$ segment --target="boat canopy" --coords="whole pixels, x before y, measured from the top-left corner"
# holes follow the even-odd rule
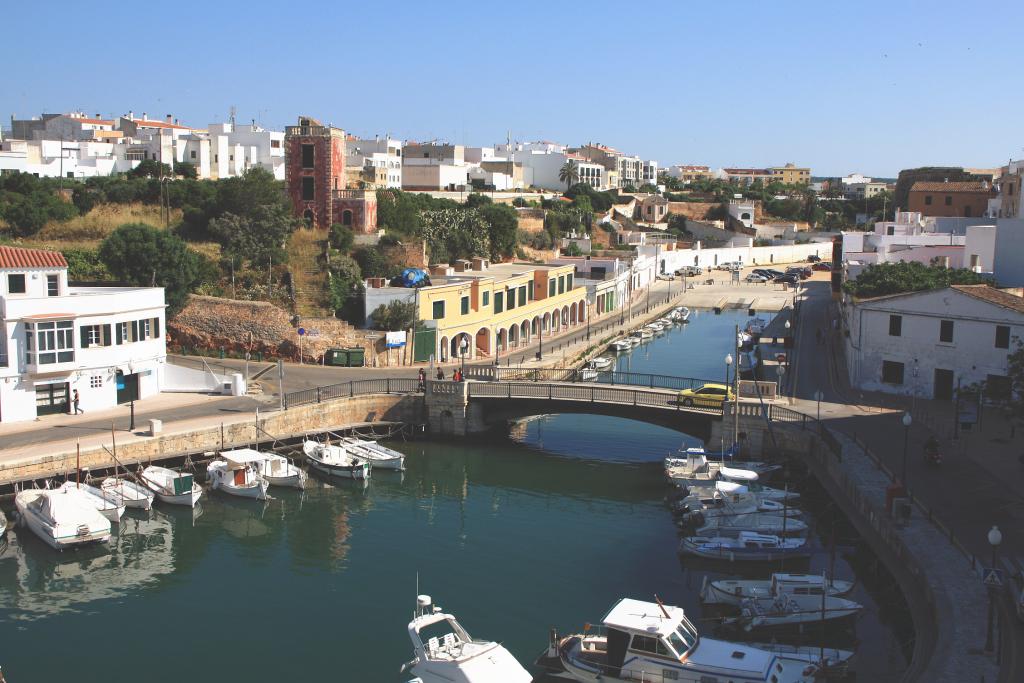
[[[225,452],[221,452],[221,456],[226,460],[230,469],[236,469],[243,468],[246,464],[263,462],[269,459],[268,456],[252,449],[239,449]]]
[[[683,608],[665,605],[664,610],[656,603],[623,598],[604,617],[603,622],[606,627],[624,631],[667,636],[676,630],[680,623],[688,623]]]

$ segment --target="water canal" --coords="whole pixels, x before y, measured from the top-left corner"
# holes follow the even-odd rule
[[[696,595],[709,568],[681,562],[676,552],[677,532],[663,502],[666,489],[659,461],[685,438],[672,430],[603,417],[572,415],[530,421],[514,432],[517,440],[391,443],[409,454],[405,475],[378,472],[366,487],[345,481],[332,485],[313,478],[307,491],[276,491],[268,504],[205,496],[199,515],[163,506],[149,517],[129,515],[109,547],[58,556],[26,532],[9,533],[0,558],[0,662],[10,683],[75,679],[81,681],[279,680],[400,682],[409,679],[397,672],[412,653],[405,630],[418,588],[457,615],[475,636],[503,641],[522,662],[531,661],[545,645],[550,625],[564,631],[598,619],[618,597],[661,598],[686,608],[700,627],[710,632]],[[873,559],[808,481],[799,484],[816,516],[812,536],[824,547],[834,525],[839,542],[836,576],[860,580],[852,597],[867,608],[856,629],[860,680],[897,680],[905,662],[906,620],[885,577],[875,572]],[[693,321],[618,360],[634,371],[724,378],[724,359],[738,315],[695,312]],[[825,549],[810,564],[816,572],[830,563]]]

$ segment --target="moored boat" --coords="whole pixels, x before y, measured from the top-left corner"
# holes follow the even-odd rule
[[[795,596],[782,593],[775,596],[763,598],[746,598],[740,603],[740,616],[723,619],[722,626],[738,628],[747,632],[754,631],[796,629],[809,625],[833,625],[855,618],[863,610],[863,606],[853,601],[838,597],[805,595]]]
[[[689,536],[682,539],[679,548],[680,553],[707,559],[735,561],[774,561],[789,558],[800,558],[809,557],[811,551],[804,538],[781,538],[777,536],[747,531],[741,531],[734,537]]]
[[[458,683],[529,683],[534,679],[513,656],[510,652],[497,642],[473,639],[452,614],[444,613],[439,606],[433,606],[430,596],[422,595],[417,597],[417,605],[413,620],[408,624],[408,633],[413,646],[414,658],[401,667],[401,673],[411,672],[425,683],[451,682]]]
[[[360,439],[352,437],[341,439],[341,444],[347,448],[353,454],[369,463],[372,469],[382,469],[399,471],[404,470],[404,454],[400,452],[381,445],[371,440]]]
[[[684,306],[681,306],[674,309],[677,314],[680,321],[685,323],[689,322],[690,314],[690,309]]]
[[[107,477],[101,484],[101,489],[127,507],[137,509],[150,510],[155,496],[148,488],[129,480],[112,477]]]
[[[599,371],[603,371],[607,370],[611,367],[613,362],[612,359],[606,356],[597,356],[589,361],[588,365],[594,369]]]
[[[704,683],[711,680],[774,683],[800,683],[813,680],[803,672],[808,668],[797,662],[785,662],[774,654],[745,645],[700,636],[682,608],[626,598],[619,601],[605,616],[601,628],[585,628],[583,633],[562,637],[553,632],[549,648],[537,662],[548,674],[579,681],[682,681],[688,683]]]
[[[368,462],[357,457],[349,452],[346,448],[337,445],[323,444],[306,440],[303,445],[303,451],[311,468],[327,475],[362,480],[370,478],[370,466]]]
[[[627,339],[621,339],[613,341],[610,345],[610,347],[613,351],[620,352],[624,352],[629,350],[633,348],[633,343]]]
[[[207,472],[212,490],[219,490],[232,495],[266,501],[269,482],[259,474],[255,463],[258,459],[245,452],[236,450],[222,453],[220,458],[210,462],[207,468]]]
[[[246,456],[256,469],[259,475],[266,479],[271,486],[291,487],[300,489],[304,488],[307,477],[306,472],[292,463],[285,457],[274,453],[258,451],[251,449],[238,449],[221,453],[225,457],[237,457]]]
[[[73,496],[77,496],[85,503],[92,506],[111,522],[118,523],[125,511],[125,505],[114,496],[90,485],[77,483],[73,481],[66,481],[58,490],[67,492]]]
[[[805,533],[808,529],[808,525],[803,521],[782,515],[759,513],[755,513],[709,516],[704,519],[704,525],[695,530],[695,535],[710,537],[737,537],[744,532],[755,532],[759,534],[782,536],[791,536]]]
[[[111,522],[79,496],[60,490],[29,489],[15,495],[15,505],[19,515],[19,524],[25,526],[52,548],[62,550],[87,544],[108,542],[111,534]]]
[[[840,597],[847,595],[854,587],[854,582],[826,578],[819,574],[791,573],[773,573],[769,580],[754,580],[728,579],[709,581],[705,578],[700,594],[701,600],[706,604],[720,604],[738,607],[745,598],[752,598],[774,597],[780,594],[821,596],[824,592],[827,596]]]
[[[8,522],[6,517],[2,511],[0,511],[0,537],[3,537],[7,530],[8,526]]]
[[[140,475],[141,481],[156,495],[157,499],[164,503],[194,507],[202,495],[202,489],[195,482],[192,474],[180,473],[170,469],[152,465],[145,468]]]
[[[816,646],[799,646],[782,643],[749,643],[753,647],[774,653],[782,659],[815,667],[820,672],[825,674],[827,679],[829,674],[842,676],[846,671],[855,653],[851,650],[846,650]]]
[[[797,492],[774,488],[762,485],[758,482],[752,482],[743,484],[729,481],[722,481],[720,480],[715,482],[716,489],[728,495],[747,492],[754,493],[761,497],[769,500],[794,502],[799,500],[800,494]]]

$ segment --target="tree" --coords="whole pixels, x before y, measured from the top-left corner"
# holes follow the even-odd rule
[[[967,269],[949,269],[937,266],[926,266],[917,262],[901,262],[871,265],[854,280],[843,284],[844,291],[858,298],[870,298],[892,294],[939,289],[956,284],[993,284],[992,280]]]
[[[281,263],[286,260],[287,254],[284,248],[288,238],[297,226],[297,221],[283,205],[260,205],[246,215],[238,215],[227,212],[209,222],[209,232],[223,247],[222,253],[227,257],[247,260],[254,265],[265,265],[272,262]]]
[[[198,176],[195,164],[188,162],[181,162],[175,161],[173,164],[173,171],[174,175],[189,179],[197,179]]]
[[[72,281],[102,281],[111,279],[111,274],[100,258],[98,251],[87,249],[63,249],[62,252],[68,264],[68,279]]]
[[[201,266],[199,255],[189,250],[185,242],[173,234],[141,223],[121,225],[103,241],[99,250],[100,259],[114,277],[134,286],[160,286],[165,288],[168,318],[183,308],[189,294],[198,283]]]
[[[353,258],[344,255],[340,255],[332,259],[328,272],[328,281],[325,295],[326,303],[338,316],[357,324],[362,324],[362,297],[358,295],[362,292],[362,279],[359,266]]]
[[[339,251],[346,253],[351,250],[354,240],[354,234],[351,228],[337,223],[330,225],[329,238],[329,242],[331,247]]]
[[[417,310],[415,302],[396,300],[387,304],[383,304],[377,307],[370,316],[373,320],[373,328],[378,330],[391,331],[403,331],[415,327],[418,322]]]
[[[495,261],[510,257],[514,254],[517,240],[518,220],[515,209],[506,204],[490,204],[484,206],[480,211],[483,220],[487,223],[490,246],[490,258]]]
[[[160,178],[172,175],[171,171],[171,167],[164,163],[151,159],[145,159],[129,172],[128,175],[135,178]]]
[[[578,182],[580,178],[579,167],[577,163],[573,160],[569,158],[562,166],[559,171],[559,178],[561,182],[565,182],[568,189]]]
[[[357,249],[353,252],[352,257],[358,265],[362,279],[373,277],[391,277],[393,268],[390,267],[387,260],[379,249],[364,246]]]
[[[475,192],[468,195],[466,199],[465,206],[467,208],[479,208],[493,203],[491,197]]]
[[[455,259],[489,255],[491,250],[488,225],[479,211],[472,209],[442,209],[422,212],[421,218],[423,222],[422,235],[427,244],[432,262],[443,262]]]
[[[583,252],[577,243],[574,241],[569,243],[564,252],[565,256],[575,257],[582,256]]]
[[[640,186],[639,191],[641,193],[654,194],[658,193],[658,188],[654,185],[650,183],[645,183]]]
[[[21,237],[29,237],[36,234],[50,221],[66,221],[78,214],[75,204],[68,203],[49,190],[39,186],[31,190],[26,194],[19,194],[4,191],[0,200],[0,215],[8,224],[15,235]]]

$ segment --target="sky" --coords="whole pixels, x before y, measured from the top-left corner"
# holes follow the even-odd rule
[[[132,3],[104,8],[64,0],[12,3],[4,9],[4,37],[0,44],[0,121],[62,111],[175,117],[196,128],[224,120],[235,106],[238,120],[280,129],[306,114],[358,135],[485,145],[512,140],[551,140],[573,145],[596,141],[665,165],[766,166],[791,162],[812,168],[813,175],[865,174],[893,178],[901,168],[928,165],[991,167],[1024,156],[1024,83],[1020,48],[1024,25],[1024,1],[989,4],[932,0],[928,2],[676,1],[559,3],[545,2],[359,2],[312,0],[297,3],[221,0]]]

